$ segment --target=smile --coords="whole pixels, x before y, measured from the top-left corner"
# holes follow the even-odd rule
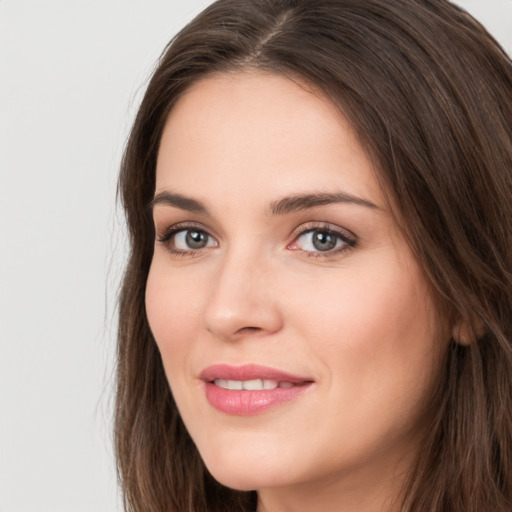
[[[278,388],[290,388],[296,385],[290,382],[279,382],[275,380],[265,379],[255,379],[243,381],[233,380],[215,379],[213,382],[215,385],[228,390],[246,390],[251,391],[266,390],[270,390]]]
[[[246,416],[260,413],[270,408],[290,401],[298,397],[315,382],[311,379],[292,375],[272,368],[255,365],[234,366],[226,365],[215,365],[207,368],[201,373],[200,377],[205,383],[204,387],[206,398],[209,404],[220,412],[231,415]]]

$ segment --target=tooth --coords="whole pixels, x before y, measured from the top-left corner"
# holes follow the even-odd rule
[[[239,390],[243,389],[243,383],[240,381],[229,380],[221,379],[214,379],[214,384],[225,389],[230,390]]]
[[[248,390],[252,391],[261,390],[270,390],[275,389],[278,387],[288,388],[294,386],[294,384],[287,382],[279,382],[275,380],[267,379],[255,379],[244,381],[220,379],[214,379],[214,384],[222,388],[229,390]]]
[[[264,381],[263,379],[263,389],[270,390],[270,389],[274,389],[278,387],[278,382],[274,380],[269,380],[265,379]]]
[[[251,380],[243,381],[243,389],[248,390],[262,390],[263,388],[263,384],[261,379],[255,379]]]
[[[232,380],[228,380],[228,389],[231,390],[242,390],[243,388],[243,382],[241,381]]]
[[[227,380],[219,379],[215,379],[214,382],[215,385],[225,389],[229,389],[228,381]]]

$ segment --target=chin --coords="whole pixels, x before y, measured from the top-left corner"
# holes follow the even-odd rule
[[[287,485],[283,476],[288,474],[276,461],[265,460],[263,455],[257,458],[249,456],[244,456],[243,450],[237,453],[233,453],[231,457],[225,453],[221,456],[204,457],[203,460],[210,474],[221,484],[229,488],[240,491],[250,491],[274,486]]]

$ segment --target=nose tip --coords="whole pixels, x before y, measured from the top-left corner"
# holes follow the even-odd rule
[[[237,265],[225,265],[218,274],[218,278],[214,284],[212,294],[206,308],[205,316],[206,330],[216,337],[226,340],[234,340],[241,337],[254,336],[263,336],[277,332],[282,327],[282,317],[275,296],[270,272],[264,272],[254,265]]]

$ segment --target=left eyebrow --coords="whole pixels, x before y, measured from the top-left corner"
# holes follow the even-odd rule
[[[357,197],[344,192],[338,192],[336,193],[323,193],[289,196],[272,202],[269,207],[268,211],[270,215],[282,215],[298,211],[335,203],[352,204],[378,210],[382,209],[369,200]]]

